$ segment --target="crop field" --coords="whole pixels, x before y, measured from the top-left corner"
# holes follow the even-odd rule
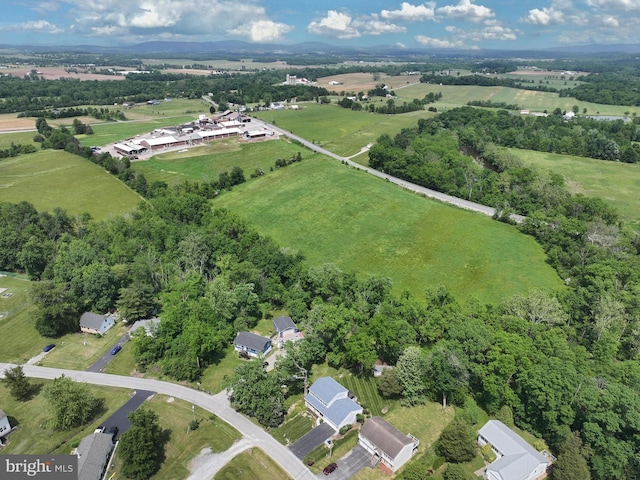
[[[300,152],[303,159],[318,156],[306,148],[292,143],[287,140],[272,140],[255,143],[243,143],[235,139],[225,139],[212,142],[206,146],[190,148],[188,152],[173,152],[156,155],[149,160],[134,162],[132,166],[133,170],[143,173],[148,182],[163,181],[170,185],[180,183],[185,180],[196,181],[210,181],[217,180],[220,173],[231,170],[235,166],[242,168],[246,178],[259,169],[268,174],[277,159],[288,159]]]
[[[361,111],[357,112],[342,108],[336,105],[319,105],[314,103],[300,104],[300,110],[288,110],[268,111],[251,114],[265,121],[275,123],[279,126],[323,147],[341,156],[349,156],[357,154],[367,144],[375,142],[380,135],[387,133],[393,136],[403,128],[416,126],[419,118],[431,118],[434,114],[425,110],[401,115],[386,115],[374,114]]]
[[[58,150],[46,150],[35,153],[0,160],[0,201],[13,202],[27,201],[31,203],[40,211],[51,211],[55,207],[63,208],[72,216],[87,212],[94,218],[99,220],[131,211],[141,200],[139,196],[116,178],[98,166],[83,158]]]
[[[317,86],[326,88],[330,91],[339,92],[351,92],[355,93],[362,92],[367,93],[367,91],[373,89],[380,84],[385,84],[390,89],[395,89],[410,84],[419,82],[420,76],[392,76],[382,73],[347,73],[318,78],[317,81]],[[330,85],[329,82],[339,82],[339,85]]]
[[[389,402],[384,400],[381,396],[379,392],[374,378],[370,376],[364,377],[359,377],[349,374],[340,378],[340,382],[347,388],[355,394],[359,403],[370,411],[371,415],[376,416],[381,415],[381,411]]]
[[[532,151],[511,149],[513,153],[525,161],[546,170],[550,170],[563,176],[570,190],[574,193],[580,193],[590,196],[599,197],[618,209],[622,219],[631,224],[636,229],[640,229],[640,164],[630,164],[579,157]]]
[[[426,199],[332,160],[321,158],[304,161],[268,174],[264,177],[235,187],[233,191],[224,193],[213,202],[215,207],[227,207],[245,217],[264,234],[272,237],[282,245],[293,248],[303,253],[311,265],[333,262],[346,272],[355,270],[362,276],[377,274],[393,278],[396,293],[406,289],[421,299],[427,286],[445,284],[458,299],[474,296],[485,302],[495,302],[506,296],[526,292],[533,288],[556,289],[561,287],[561,281],[551,267],[545,263],[545,256],[540,246],[531,238],[520,234],[514,227],[493,221],[489,218]]]
[[[403,101],[410,101],[414,98],[422,98],[429,93],[442,93],[442,100],[433,104],[440,111],[444,108],[453,108],[464,105],[473,100],[504,102],[508,104],[517,104],[520,108],[535,111],[552,111],[556,108],[566,111],[571,110],[574,105],[578,105],[581,113],[585,107],[588,114],[615,115],[622,115],[626,112],[633,113],[640,113],[640,107],[634,107],[610,105],[606,105],[580,101],[570,97],[560,98],[557,93],[535,91],[503,87],[458,86],[427,84],[419,84],[406,87],[398,92],[399,98],[395,100],[397,104]]]

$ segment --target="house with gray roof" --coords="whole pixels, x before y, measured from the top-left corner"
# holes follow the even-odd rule
[[[359,431],[358,442],[368,452],[372,455],[372,464],[380,462],[394,472],[404,465],[417,451],[419,444],[419,440],[409,434],[405,434],[394,427],[381,417],[376,416],[366,420]]]
[[[234,349],[240,353],[245,353],[253,357],[264,355],[270,351],[272,347],[272,343],[270,339],[250,332],[244,331],[238,333],[234,340]]]
[[[324,422],[336,430],[340,430],[343,426],[352,424],[356,422],[356,416],[363,413],[363,408],[357,403],[354,395],[347,389],[331,377],[321,377],[314,382],[305,398],[305,403],[308,409]]]
[[[11,429],[10,423],[7,415],[1,410],[0,411],[0,438],[4,437],[10,433]]]
[[[78,461],[78,480],[102,480],[114,446],[113,441],[112,434],[104,433],[95,433],[83,438],[77,449]]]
[[[298,332],[297,326],[289,316],[280,316],[273,319],[272,322],[277,333],[281,339],[286,333],[290,333],[294,334]]]
[[[104,335],[115,323],[115,319],[113,316],[101,315],[90,312],[84,312],[81,317],[79,324],[81,331],[85,333]]]
[[[548,463],[546,458],[506,425],[497,420],[489,420],[480,430],[478,434],[478,445],[481,447],[488,444],[496,455],[496,460],[487,466],[484,476],[485,480],[535,480],[543,478],[546,474]]]

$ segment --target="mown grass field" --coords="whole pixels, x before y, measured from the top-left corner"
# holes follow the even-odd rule
[[[636,229],[640,229],[640,164],[628,164],[587,158],[524,150],[511,149],[513,153],[526,162],[546,170],[550,170],[563,176],[570,190],[574,193],[581,193],[588,196],[599,197],[618,209],[622,218]]]
[[[63,208],[72,216],[87,212],[95,219],[99,220],[131,211],[141,200],[139,196],[120,181],[100,167],[81,157],[57,150],[45,150],[36,153],[0,160],[0,201],[11,202],[27,201],[31,203],[40,211],[50,211],[57,207]]]
[[[257,168],[267,173],[273,168],[277,159],[288,159],[300,152],[306,158],[318,155],[303,147],[296,145],[285,139],[281,140],[273,140],[256,143],[243,143],[234,138],[216,141],[206,146],[191,148],[186,152],[173,152],[156,155],[149,160],[134,162],[132,166],[133,170],[143,173],[148,182],[163,181],[170,185],[178,184],[186,180],[193,181],[217,181],[219,174],[230,170],[235,166],[242,168],[247,179]]]
[[[556,108],[566,111],[570,111],[574,105],[578,105],[581,113],[587,107],[587,114],[616,115],[622,115],[626,112],[633,113],[640,113],[640,108],[636,107],[609,105],[580,101],[572,97],[561,97],[556,93],[527,90],[504,87],[456,86],[429,84],[419,84],[406,87],[395,93],[400,97],[396,100],[396,104],[416,98],[420,99],[429,93],[442,93],[442,99],[434,104],[439,111],[464,105],[473,100],[477,100],[497,102],[504,102],[508,104],[517,104],[520,108],[535,111],[552,111]]]
[[[32,141],[37,132],[16,132],[14,133],[0,133],[0,149],[5,149],[10,147],[11,143],[18,145],[23,144],[33,144],[39,149],[41,145]]]
[[[427,286],[443,284],[460,299],[475,296],[483,302],[495,302],[507,296],[528,291],[533,288],[558,289],[562,284],[554,271],[545,262],[545,254],[532,238],[522,235],[512,226],[501,224],[481,215],[464,211],[423,198],[330,159],[323,158],[307,160],[270,173],[264,177],[238,186],[214,200],[214,207],[227,207],[245,217],[263,233],[272,237],[282,245],[296,249],[305,255],[310,265],[333,262],[346,272],[355,271],[362,277],[373,274],[390,276],[393,280],[396,293],[406,289],[421,299]]]
[[[259,448],[252,448],[236,456],[213,477],[216,480],[264,480],[285,479],[290,478],[272,459]]]
[[[357,154],[361,148],[376,141],[379,136],[385,133],[392,135],[399,133],[401,129],[416,126],[418,119],[431,117],[435,114],[426,110],[400,115],[383,115],[368,113],[363,111],[357,112],[334,105],[321,105],[313,103],[302,103],[299,110],[280,110],[260,112],[252,114],[265,121],[273,123],[280,127],[292,132],[341,156],[349,156]]]
[[[284,445],[290,445],[307,433],[314,427],[314,418],[307,412],[301,412],[270,432],[273,437]]]
[[[388,406],[391,402],[384,400],[380,394],[376,385],[375,378],[371,376],[359,377],[351,374],[341,376],[340,382],[347,388],[355,394],[361,406],[369,410],[372,416],[378,416],[382,414],[382,409]]]
[[[68,454],[71,450],[71,443],[79,440],[92,432],[105,419],[112,414],[129,399],[129,390],[120,388],[91,386],[89,387],[95,396],[104,400],[104,409],[97,418],[87,425],[68,431],[63,431],[49,427],[48,423],[51,417],[48,404],[41,392],[28,401],[16,401],[9,393],[6,387],[0,382],[0,407],[10,418],[12,425],[18,424],[19,428],[9,435],[9,444],[2,450],[2,454],[42,454],[49,453]],[[32,384],[42,386],[46,384],[46,380],[31,379]]]

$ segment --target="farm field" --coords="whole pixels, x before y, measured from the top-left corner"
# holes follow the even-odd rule
[[[231,170],[235,166],[242,168],[247,179],[257,168],[268,174],[277,159],[288,159],[300,152],[304,158],[318,155],[301,146],[293,144],[287,140],[272,140],[256,143],[243,143],[234,138],[215,141],[206,146],[190,148],[188,152],[175,152],[159,154],[148,160],[135,162],[131,165],[134,171],[143,173],[148,182],[163,181],[170,185],[178,184],[186,180],[193,181],[217,181],[219,173]]]
[[[640,113],[640,107],[607,105],[581,101],[571,97],[560,97],[557,93],[534,91],[504,87],[460,86],[425,84],[417,84],[401,89],[397,94],[396,104],[416,98],[420,99],[429,93],[442,93],[442,99],[433,104],[440,111],[444,108],[454,108],[458,106],[465,105],[470,101],[475,100],[502,102],[509,104],[517,104],[520,108],[535,111],[552,111],[556,108],[566,111],[571,110],[574,105],[578,105],[581,113],[587,107],[587,114],[616,115],[623,115],[627,112],[632,113]]]
[[[513,153],[526,162],[546,170],[562,175],[573,193],[580,193],[590,196],[599,197],[618,209],[622,219],[631,224],[636,230],[640,229],[640,164],[630,164],[606,161],[588,158],[524,150],[510,149]]]
[[[33,139],[37,132],[33,132],[0,133],[0,149],[5,149],[10,147],[12,143],[17,145],[22,144],[33,144],[39,149],[41,144],[33,142]],[[0,122],[1,125],[1,119]]]
[[[58,150],[45,150],[36,153],[0,160],[0,201],[11,202],[27,201],[31,203],[40,211],[50,211],[57,207],[64,209],[72,216],[87,212],[95,219],[100,220],[131,211],[142,199],[119,180],[98,166],[83,158]]]
[[[380,84],[385,84],[390,89],[397,89],[407,85],[419,82],[420,75],[410,76],[391,76],[381,72],[376,74],[370,73],[350,73],[334,75],[323,77],[317,79],[317,86],[322,87],[334,92],[351,92],[355,93],[362,92],[367,93],[367,91],[373,89]],[[339,85],[330,85],[329,82],[339,82]]]
[[[367,144],[375,142],[379,136],[385,133],[393,136],[402,129],[416,126],[419,118],[430,118],[436,114],[426,111],[413,112],[401,115],[383,115],[368,113],[363,111],[357,112],[342,108],[336,105],[321,105],[313,103],[301,104],[300,110],[281,110],[252,113],[252,115],[292,132],[341,156],[349,156],[357,154]]]
[[[531,238],[520,234],[514,227],[496,222],[486,217],[428,200],[332,160],[324,159],[305,160],[268,174],[264,177],[235,187],[233,191],[224,193],[213,202],[215,207],[227,207],[245,217],[264,234],[272,237],[283,246],[294,248],[304,254],[311,265],[333,262],[346,272],[355,270],[363,276],[375,274],[393,278],[396,293],[407,290],[420,299],[428,286],[444,284],[459,298],[474,296],[484,302],[494,302],[511,295],[526,292],[533,288],[556,289],[561,287],[561,281],[546,261],[541,247]]]

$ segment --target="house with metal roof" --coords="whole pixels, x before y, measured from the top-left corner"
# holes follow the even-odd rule
[[[78,460],[78,480],[101,480],[107,466],[114,446],[113,441],[112,434],[104,433],[95,433],[83,438],[80,443],[77,450]]]
[[[81,331],[85,333],[104,335],[115,323],[115,319],[113,316],[101,315],[90,312],[84,312],[81,317],[79,324]]]
[[[308,409],[324,422],[336,430],[340,430],[343,426],[352,424],[356,422],[356,416],[363,413],[363,408],[358,404],[354,395],[347,389],[331,377],[321,377],[314,382],[305,398],[305,403]]]
[[[548,464],[546,457],[537,451],[515,432],[498,420],[489,420],[480,430],[478,434],[478,445],[481,447],[488,444],[498,458],[487,467],[484,475],[485,480],[535,480],[544,478]]]
[[[243,352],[253,357],[264,355],[270,351],[272,347],[272,343],[270,339],[250,332],[244,331],[238,333],[234,340],[234,349],[240,353]]]
[[[419,444],[419,440],[409,434],[404,434],[378,415],[366,420],[359,431],[358,442],[368,452],[372,455],[372,464],[381,463],[394,472],[404,465],[417,451]]]

